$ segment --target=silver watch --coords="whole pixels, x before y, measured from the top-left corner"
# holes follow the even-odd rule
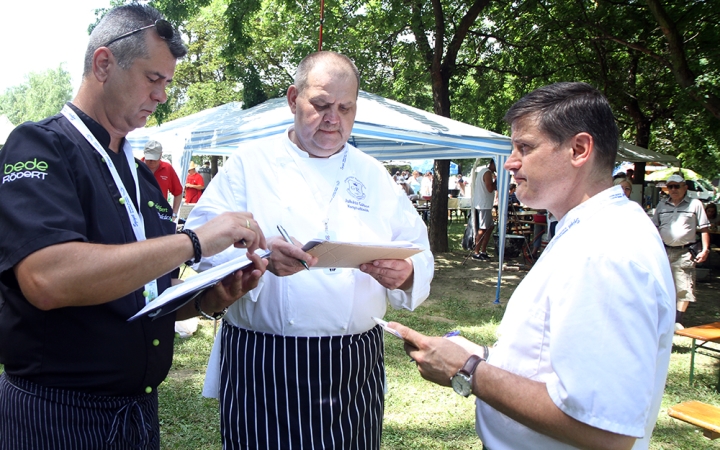
[[[474,354],[469,358],[464,365],[451,379],[451,384],[455,392],[460,395],[467,397],[472,393],[472,377],[478,365],[486,359]]]

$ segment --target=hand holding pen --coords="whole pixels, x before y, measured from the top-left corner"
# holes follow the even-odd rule
[[[278,225],[277,228],[284,241],[293,246],[292,252],[296,254],[302,251],[295,245],[287,232],[282,226]],[[305,259],[298,257],[294,255],[284,254],[288,252],[284,252],[283,255],[286,259],[280,263],[286,266],[289,265],[288,258],[293,258],[305,267],[305,269],[310,269],[310,267]],[[286,270],[280,270],[281,273],[277,273],[274,269],[272,272],[279,276],[290,275],[298,270],[296,269],[289,272]],[[286,246],[282,248],[287,248]],[[281,255],[277,255],[278,257]]]

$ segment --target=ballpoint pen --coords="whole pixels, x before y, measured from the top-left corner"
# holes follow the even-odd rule
[[[281,235],[285,240],[287,242],[293,245],[294,245],[290,237],[286,231],[282,226],[278,225],[277,228]],[[305,269],[309,270],[309,266],[308,266],[307,262],[301,259],[297,260],[303,265]]]

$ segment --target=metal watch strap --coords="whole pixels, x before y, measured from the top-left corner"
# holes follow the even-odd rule
[[[213,313],[212,315],[207,313],[202,310],[201,306],[201,302],[206,290],[203,290],[194,295],[194,305],[197,312],[201,315],[207,319],[212,320],[219,320],[227,313],[228,309],[226,306],[222,311]]]

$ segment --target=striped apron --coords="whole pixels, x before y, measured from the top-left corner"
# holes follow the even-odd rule
[[[384,370],[383,336],[380,326],[356,335],[317,337],[280,336],[237,328],[223,321],[221,336],[220,391],[221,431],[224,449],[379,449],[383,416],[385,375]]]
[[[0,450],[90,450],[105,449],[110,450],[149,449],[154,450],[159,448],[158,398],[155,392],[132,397],[108,397],[44,387],[20,378],[3,373],[0,377]]]

